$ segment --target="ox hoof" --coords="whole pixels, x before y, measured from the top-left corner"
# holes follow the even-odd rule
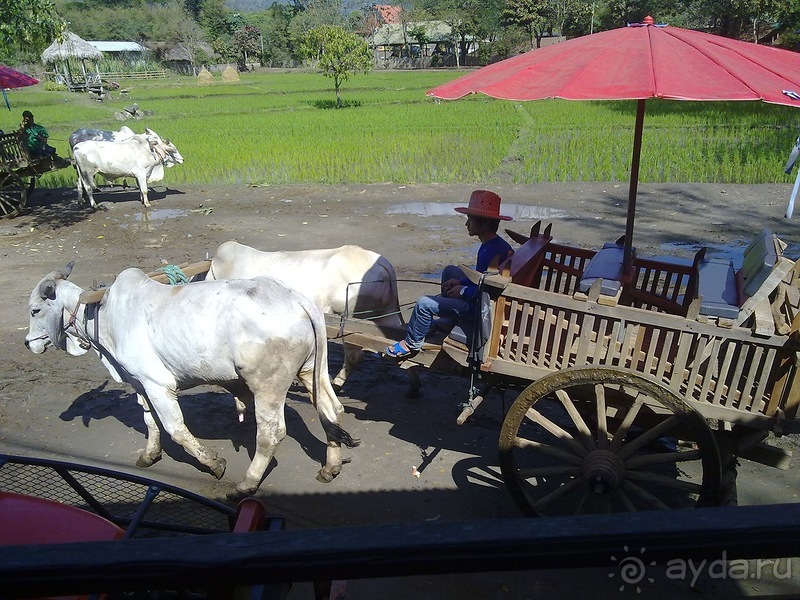
[[[252,494],[250,494],[240,490],[237,485],[237,487],[230,491],[225,494],[225,495],[228,500],[232,500],[236,501],[240,500]]]
[[[216,479],[221,479],[225,473],[226,467],[226,460],[221,458],[215,461],[214,465],[210,467],[212,472]]]
[[[316,479],[320,482],[324,483],[328,483],[332,482],[339,473],[338,471],[332,472],[327,470],[323,468],[318,473]]]
[[[139,456],[136,462],[136,466],[142,468],[146,468],[151,466],[157,462],[163,457],[160,453],[153,457],[149,457],[143,454]]]

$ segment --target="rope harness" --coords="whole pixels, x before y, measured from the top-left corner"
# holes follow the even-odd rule
[[[158,271],[164,273],[167,277],[170,285],[175,285],[188,283],[188,279],[184,272],[176,265],[166,265],[166,266],[159,268]]]

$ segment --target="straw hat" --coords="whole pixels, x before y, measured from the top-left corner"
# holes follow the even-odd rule
[[[512,220],[511,216],[500,215],[499,211],[501,200],[500,196],[493,192],[486,190],[477,190],[472,192],[468,207],[458,207],[453,210],[463,214],[480,217],[499,220]]]

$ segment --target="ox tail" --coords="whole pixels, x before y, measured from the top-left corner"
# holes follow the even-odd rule
[[[327,355],[327,335],[324,319],[318,307],[309,300],[299,294],[303,298],[301,305],[308,316],[312,325],[315,341],[314,372],[313,376],[312,393],[321,424],[328,438],[329,439],[353,449],[360,444],[360,440],[354,438],[334,420],[339,415],[332,401],[338,402],[327,372],[327,363],[325,359]],[[319,389],[325,387],[324,391]]]
[[[339,425],[329,420],[324,414],[320,413],[320,418],[321,424],[328,438],[333,440],[342,445],[344,445],[349,448],[353,448],[360,445],[360,440],[353,437]]]

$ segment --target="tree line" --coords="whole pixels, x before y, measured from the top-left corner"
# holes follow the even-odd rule
[[[38,62],[42,50],[61,32],[68,29],[85,39],[160,42],[184,48],[198,64],[211,62],[198,42],[205,42],[224,62],[282,67],[296,66],[309,58],[309,33],[323,26],[367,39],[381,21],[375,5],[358,5],[356,0],[290,0],[285,3],[275,2],[265,8],[254,0],[237,0],[236,9],[229,7],[224,0],[0,0],[0,62],[11,65]],[[413,24],[429,20],[443,21],[451,27],[451,42],[463,58],[470,48],[469,40],[481,39],[479,60],[483,63],[540,45],[545,36],[562,35],[574,37],[642,21],[649,14],[659,23],[706,30],[733,38],[772,43],[777,33],[780,45],[794,49],[800,41],[800,0],[413,0],[395,4],[402,7],[401,20],[408,28],[407,43],[426,44],[425,30]]]

